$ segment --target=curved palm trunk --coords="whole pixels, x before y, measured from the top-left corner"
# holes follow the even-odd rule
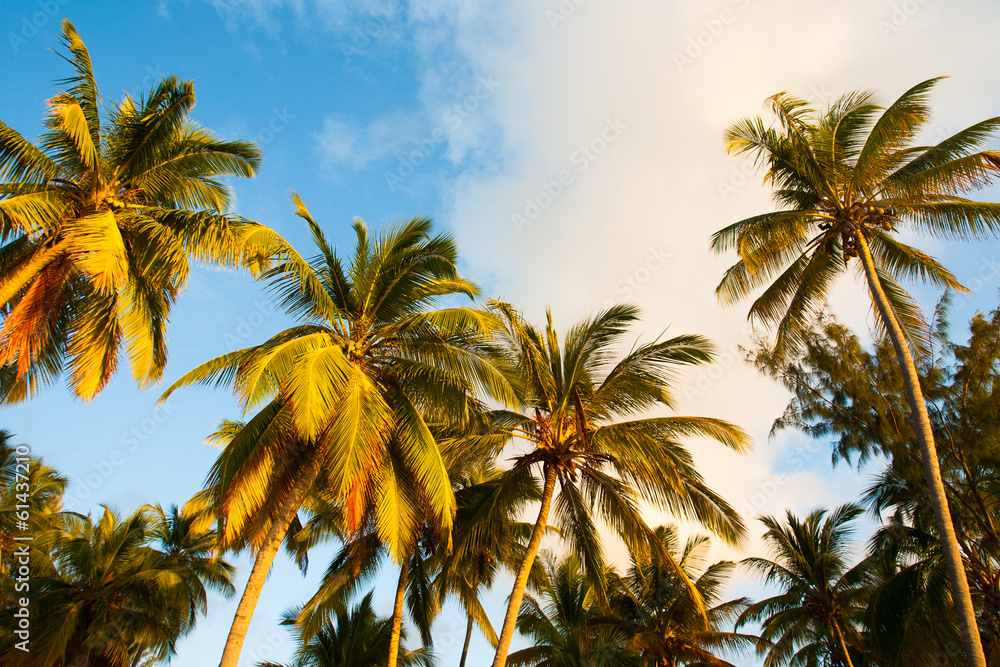
[[[856,244],[875,303],[895,350],[902,373],[918,443],[920,447],[924,475],[940,538],[941,546],[947,568],[967,661],[969,667],[987,667],[969,587],[940,472],[938,457],[931,425],[914,362],[901,327],[880,283],[867,242],[861,233],[855,233]]]
[[[473,615],[470,611],[468,614],[467,626],[463,648],[460,661],[459,667],[465,667],[472,634],[474,625],[474,619]],[[483,566],[482,557],[476,559],[476,568],[474,572],[473,580],[471,585],[473,596],[478,598],[478,585],[480,576],[480,572]]]
[[[834,619],[832,626],[845,660],[847,667],[854,667],[850,657],[847,645],[839,624]]]
[[[289,528],[309,489],[318,477],[321,468],[319,456],[313,456],[292,489],[271,526],[258,553],[236,612],[220,663],[220,667],[237,667],[242,646],[255,608],[272,563]]]
[[[556,484],[557,470],[554,465],[547,464],[545,470],[545,478],[539,513],[521,565],[514,584],[492,667],[505,667],[519,612],[531,570],[545,531]]]
[[[400,567],[400,572],[394,604],[387,667],[396,667],[398,657],[402,623],[403,608],[409,569],[409,554],[406,554]]]

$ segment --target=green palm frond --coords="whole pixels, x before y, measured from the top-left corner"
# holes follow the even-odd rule
[[[173,302],[186,283],[190,259],[243,267],[259,273],[276,257],[280,259],[288,245],[267,228],[227,213],[232,201],[227,176],[253,177],[260,165],[261,152],[250,143],[221,141],[189,119],[195,101],[193,84],[170,75],[154,83],[148,94],[105,104],[97,88],[89,52],[71,22],[63,20],[61,46],[73,74],[59,82],[65,88],[50,99],[42,135],[35,145],[0,122],[0,253],[13,259],[27,242],[35,250],[0,268],[0,306],[9,313],[26,296],[28,284],[37,279],[75,286],[58,298],[20,310],[21,318],[3,320],[15,337],[24,338],[58,322],[59,333],[38,337],[45,354],[22,346],[0,369],[0,401],[19,402],[65,373],[66,381],[79,398],[89,401],[106,386],[125,347],[134,380],[142,387],[160,380],[166,363],[165,328]],[[57,266],[62,276],[50,275]]]
[[[834,632],[837,628],[852,645],[860,640],[859,627],[865,607],[866,587],[865,574],[866,562],[850,568],[852,522],[862,513],[859,507],[848,503],[831,511],[817,510],[801,520],[789,511],[783,521],[771,516],[759,517],[768,529],[764,537],[774,559],[753,557],[742,560],[743,567],[761,576],[765,582],[781,589],[779,594],[749,605],[740,615],[736,624],[737,628],[749,623],[758,623],[762,626],[760,651],[766,654],[765,665],[809,664],[818,655],[827,654],[826,659],[842,660],[844,656],[839,646],[834,647]]]
[[[850,194],[858,193],[862,196],[875,191],[881,181],[901,166],[900,150],[912,141],[930,116],[929,99],[930,90],[944,77],[938,77],[920,83],[908,90],[882,113],[868,134],[863,148],[857,159],[850,184]]]
[[[917,350],[923,349],[917,326],[921,318],[897,281],[916,280],[951,289],[962,289],[957,279],[935,259],[897,240],[898,233],[910,230],[948,239],[987,239],[1000,232],[1000,204],[972,201],[959,195],[988,186],[999,172],[997,154],[982,147],[1000,130],[1000,119],[992,118],[973,125],[930,147],[912,145],[930,118],[929,96],[940,77],[917,84],[886,108],[878,106],[871,91],[848,92],[824,111],[813,110],[806,102],[782,92],[767,101],[778,127],[770,127],[761,117],[740,119],[725,132],[726,148],[731,154],[749,156],[757,166],[768,166],[764,179],[785,209],[748,218],[715,232],[710,245],[717,254],[735,250],[739,260],[725,273],[715,293],[727,305],[745,299],[763,289],[752,304],[748,317],[776,327],[779,352],[801,349],[810,337],[811,321],[823,308],[835,281],[855,256],[862,241],[870,245],[879,277],[903,312],[897,314]]]
[[[749,446],[749,438],[741,429],[720,420],[692,417],[635,419],[637,414],[655,408],[670,408],[680,368],[711,362],[714,353],[710,341],[698,335],[683,335],[634,347],[621,359],[614,361],[627,327],[639,318],[634,306],[614,306],[573,326],[561,343],[548,312],[545,331],[530,326],[510,304],[492,301],[489,307],[503,323],[493,355],[499,368],[517,378],[516,384],[525,389],[520,419],[511,420],[506,432],[528,444],[527,450],[515,456],[513,470],[523,475],[536,466],[541,469],[544,485],[542,508],[537,516],[500,637],[497,660],[505,658],[515,620],[522,631],[539,637],[551,634],[543,613],[516,615],[550,515],[589,583],[590,595],[597,606],[607,608],[608,573],[599,525],[608,525],[636,557],[654,553],[662,562],[672,564],[702,620],[708,612],[699,593],[641,517],[641,502],[698,522],[732,544],[743,543],[745,529],[737,512],[705,484],[680,440],[692,436],[713,438],[741,452]],[[519,663],[542,658],[541,654],[519,652],[509,657]],[[609,626],[595,629],[596,637],[612,631]]]

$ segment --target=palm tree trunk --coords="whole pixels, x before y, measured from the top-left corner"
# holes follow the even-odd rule
[[[259,550],[231,627],[220,663],[220,667],[237,667],[241,650],[254,610],[273,561],[290,526],[308,491],[318,476],[321,468],[321,458],[314,453],[300,475],[279,511]]]
[[[465,667],[474,624],[474,617],[470,610],[468,614],[467,628],[459,667]],[[480,572],[483,566],[482,556],[476,559],[476,568],[471,586],[474,599],[478,597],[478,585],[480,576]]]
[[[947,568],[967,661],[969,667],[986,667],[986,663],[968,583],[944,488],[932,429],[914,362],[901,327],[881,285],[866,239],[859,231],[855,235],[856,243],[874,301],[893,345],[900,365],[922,458],[923,470]]]
[[[847,667],[854,667],[850,657],[847,645],[841,629],[838,622],[835,619],[832,623],[832,627],[837,638],[841,650],[845,659]]]
[[[545,531],[554,493],[558,469],[553,464],[546,464],[544,485],[539,513],[521,565],[514,584],[492,667],[505,667],[506,661],[524,594],[532,567]]]
[[[403,608],[409,569],[409,552],[404,557],[400,567],[400,572],[394,604],[390,640],[389,653],[387,663],[387,667],[396,667],[398,657],[402,623]]]
[[[459,667],[465,667],[466,662],[474,626],[474,616],[469,612],[467,622],[467,626],[463,648],[460,661]]]

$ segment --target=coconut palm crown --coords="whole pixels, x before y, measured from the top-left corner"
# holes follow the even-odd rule
[[[468,307],[436,308],[438,298],[454,295],[476,296],[477,288],[457,274],[457,246],[449,234],[432,235],[432,221],[418,217],[391,226],[373,235],[363,221],[354,221],[355,248],[347,262],[338,256],[297,195],[293,195],[298,215],[306,221],[318,253],[307,262],[288,247],[281,261],[263,275],[288,314],[301,322],[260,344],[207,361],[172,384],[162,399],[182,385],[203,384],[231,387],[245,411],[258,410],[247,423],[226,425],[218,435],[225,447],[207,480],[221,518],[223,543],[237,547],[249,543],[258,554],[221,664],[234,666],[255,602],[274,556],[314,483],[340,501],[347,536],[373,524],[376,537],[398,561],[405,562],[416,537],[429,521],[447,541],[457,506],[444,457],[431,428],[470,422],[481,410],[479,394],[509,405],[517,399],[503,375],[486,361],[482,347],[492,319]]]
[[[195,101],[193,84],[168,75],[137,99],[128,95],[114,104],[103,100],[96,85],[89,52],[70,21],[63,22],[62,45],[74,73],[60,82],[67,87],[49,100],[43,133],[36,146],[0,120],[0,397],[5,402],[19,402],[65,373],[68,385],[82,400],[90,400],[104,388],[126,355],[135,381],[145,387],[161,378],[167,358],[165,329],[172,304],[188,280],[192,260],[259,269],[272,247],[273,237],[267,228],[227,213],[232,203],[230,188],[220,177],[253,177],[261,162],[261,153],[252,143],[220,140],[188,118]]]
[[[865,572],[866,561],[850,567],[850,538],[854,529],[849,525],[862,511],[854,505],[843,505],[830,512],[818,509],[801,520],[788,510],[785,523],[770,515],[759,518],[768,529],[763,537],[774,558],[750,557],[741,562],[747,569],[761,575],[766,583],[780,586],[782,590],[774,596],[752,604],[741,615],[737,624],[758,623],[762,625],[760,652],[768,654],[763,664],[767,667],[790,664],[819,664],[824,660],[853,667],[853,648],[860,643],[859,627],[868,591]]]
[[[743,430],[723,420],[703,417],[647,415],[648,411],[670,409],[675,405],[673,389],[680,368],[711,362],[713,347],[703,336],[688,334],[635,346],[619,359],[620,341],[640,315],[633,305],[615,305],[571,327],[562,344],[549,316],[544,331],[529,324],[508,304],[493,301],[490,305],[504,323],[495,364],[518,379],[526,394],[521,412],[498,412],[495,416],[498,433],[506,432],[519,451],[514,457],[513,474],[504,483],[516,484],[519,476],[540,474],[542,490],[538,515],[515,581],[492,667],[505,665],[523,595],[551,513],[570,549],[578,555],[601,603],[606,605],[605,555],[596,519],[610,527],[632,553],[650,553],[678,570],[704,615],[703,600],[642,517],[641,504],[697,521],[731,544],[743,541],[743,522],[733,508],[704,482],[682,440],[691,437],[711,438],[737,451],[746,451],[751,443]]]
[[[737,251],[740,259],[726,273],[716,291],[722,303],[734,303],[767,286],[751,306],[749,316],[765,324],[776,324],[779,347],[796,346],[809,334],[812,317],[823,304],[835,281],[855,259],[870,253],[876,275],[912,345],[924,347],[928,330],[917,304],[897,281],[916,278],[940,287],[965,290],[951,272],[932,257],[899,240],[900,233],[923,233],[937,238],[983,240],[1000,232],[1000,203],[970,201],[962,195],[988,185],[1000,170],[1000,151],[980,149],[1000,127],[1000,117],[986,119],[930,147],[913,144],[931,119],[928,96],[939,77],[914,86],[886,109],[876,104],[870,91],[847,93],[820,114],[806,102],[782,91],[767,100],[779,127],[767,126],[761,117],[745,118],[732,125],[724,136],[729,153],[748,156],[767,169],[764,178],[781,210],[743,219],[713,234],[712,247],[716,252]],[[864,261],[854,264],[863,277]]]
[[[163,517],[147,506],[124,518],[105,506],[99,518],[83,517],[72,525],[63,540],[56,541],[50,552],[53,568],[49,576],[33,576],[30,581],[32,612],[38,616],[32,627],[31,651],[18,650],[12,640],[16,607],[6,603],[0,613],[4,633],[0,638],[0,663],[25,667],[83,664],[130,667],[144,660],[165,660],[175,652],[177,642],[194,628],[197,617],[207,611],[205,585],[221,590],[231,587],[228,578],[234,568],[225,563],[216,562],[213,573],[198,564],[198,553],[185,551],[189,545],[176,544],[171,554],[160,550],[157,541],[169,528],[160,524]],[[2,600],[14,601],[13,578],[5,578]]]
[[[737,565],[730,561],[719,561],[705,566],[710,548],[709,537],[702,535],[690,535],[682,545],[677,529],[672,526],[660,526],[655,531],[658,538],[691,580],[707,606],[708,623],[687,591],[687,586],[672,568],[665,568],[654,559],[633,556],[631,564],[625,576],[616,577],[612,605],[618,625],[629,634],[631,647],[642,657],[647,665],[713,665],[717,667],[734,667],[720,656],[728,654],[742,654],[759,645],[758,637],[726,630],[747,606],[749,600],[745,598],[723,601],[723,588]]]

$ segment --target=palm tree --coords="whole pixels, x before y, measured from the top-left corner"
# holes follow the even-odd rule
[[[21,449],[10,444],[14,434],[0,429],[0,575],[10,573],[13,568],[15,550],[26,547],[29,551],[29,569],[36,576],[50,572],[52,565],[48,553],[53,541],[62,537],[68,523],[78,516],[62,510],[62,499],[68,480],[55,469],[46,465],[43,460],[27,453],[20,455]],[[23,540],[30,534],[31,540]]]
[[[736,566],[732,561],[719,561],[703,569],[702,564],[708,554],[709,538],[700,534],[689,537],[682,548],[675,528],[661,526],[656,529],[656,536],[685,572],[707,606],[708,623],[693,601],[686,584],[673,569],[649,557],[633,557],[627,576],[618,579],[613,589],[612,614],[630,638],[629,643],[648,666],[675,667],[679,665],[714,665],[718,667],[733,666],[715,655],[719,650],[740,651],[759,646],[758,637],[722,630],[723,626],[731,625],[746,607],[749,600],[742,598],[723,602],[721,596],[722,588]]]
[[[173,504],[167,511],[157,504],[149,508],[153,518],[150,536],[169,564],[177,566],[179,571],[183,573],[185,582],[189,590],[189,597],[198,603],[191,611],[207,612],[207,601],[206,586],[228,598],[236,593],[232,581],[236,569],[220,557],[217,547],[218,543],[217,534],[214,528],[215,516],[206,503],[196,499],[180,508]],[[196,619],[192,616],[191,623]]]
[[[261,162],[261,152],[249,142],[222,142],[188,118],[195,101],[193,83],[168,76],[137,100],[129,96],[104,108],[94,77],[89,52],[71,22],[63,20],[62,43],[74,73],[62,82],[69,87],[49,100],[45,128],[37,146],[0,121],[0,311],[0,398],[7,403],[21,401],[66,371],[68,383],[80,399],[89,400],[99,393],[116,371],[122,351],[127,355],[134,379],[143,387],[161,379],[167,357],[165,328],[171,306],[189,278],[189,259],[260,268],[275,240],[267,228],[226,213],[232,202],[229,186],[218,177],[254,175]]]
[[[495,412],[497,431],[517,438],[512,445],[527,444],[527,450],[513,458],[515,472],[506,483],[517,484],[538,467],[543,481],[539,512],[513,588],[492,666],[504,667],[528,578],[552,511],[572,551],[578,554],[601,602],[606,602],[605,553],[594,517],[595,512],[623,541],[632,553],[657,552],[665,562],[674,562],[641,516],[640,501],[700,522],[731,544],[740,542],[744,531],[741,519],[725,500],[707,487],[679,439],[688,436],[707,436],[741,452],[750,445],[742,429],[717,419],[694,417],[656,417],[633,419],[638,412],[673,406],[671,387],[679,367],[709,362],[712,358],[711,343],[697,334],[639,345],[615,364],[613,355],[627,327],[638,320],[638,309],[628,305],[616,305],[572,327],[562,347],[550,316],[544,333],[529,325],[507,304],[490,302],[505,326],[499,337],[496,363],[525,387],[524,413]]]
[[[598,603],[598,594],[590,577],[585,576],[580,558],[571,554],[561,561],[550,560],[546,565],[546,582],[542,588],[542,603],[529,596],[520,611],[517,626],[520,632],[532,640],[532,646],[512,653],[508,659],[508,664],[519,667],[575,667],[613,665],[617,667],[638,667],[643,664],[639,655],[630,650],[628,634],[614,618],[601,613]]]
[[[403,567],[401,589],[405,583],[407,558],[418,533],[429,519],[441,534],[449,534],[456,505],[444,459],[429,426],[465,422],[478,411],[477,390],[510,404],[516,398],[500,373],[482,359],[482,340],[489,321],[479,312],[466,308],[430,309],[439,297],[461,294],[474,297],[477,288],[456,273],[457,249],[450,235],[431,236],[431,221],[420,217],[395,225],[372,237],[363,221],[354,221],[356,248],[346,269],[297,195],[293,197],[299,215],[307,223],[319,253],[307,263],[289,248],[283,261],[265,274],[286,312],[302,322],[262,343],[212,360],[187,373],[165,392],[164,399],[179,386],[194,384],[230,384],[246,412],[265,404],[245,425],[226,425],[220,438],[227,445],[209,474],[208,487],[214,490],[214,505],[220,512],[223,543],[226,547],[250,542],[257,555],[224,651],[220,667],[234,667],[261,589],[275,555],[313,483],[332,492],[342,505],[346,532],[357,532],[371,516],[377,537]]]
[[[831,439],[836,457],[861,463],[875,454],[887,461],[861,500],[875,518],[889,515],[888,534],[875,554],[893,590],[914,591],[925,588],[925,582],[944,583],[944,599],[952,606],[934,518],[920,462],[912,456],[915,435],[909,421],[903,381],[891,342],[882,338],[868,350],[857,336],[834,319],[825,320],[800,355],[790,360],[775,357],[766,347],[755,354],[758,367],[783,383],[794,395],[775,427],[800,429],[815,438]],[[979,630],[989,665],[1000,635],[1000,532],[997,527],[996,508],[1000,506],[1000,452],[998,446],[1000,394],[995,390],[1000,352],[1000,309],[971,320],[968,344],[957,344],[947,338],[948,295],[935,308],[931,333],[935,352],[920,359],[917,368],[938,447],[940,471],[979,622]],[[884,603],[897,616],[892,623],[878,622],[873,627],[895,628],[875,633],[879,643],[900,643],[910,650],[920,645],[898,630],[906,604]],[[932,543],[915,551],[895,549],[900,558],[887,558],[885,551],[896,531],[926,536]],[[951,623],[952,613],[922,612],[938,629]],[[922,639],[933,635],[916,623],[906,633]],[[961,637],[955,624],[955,646],[961,646]],[[937,591],[922,597],[937,598]]]
[[[969,666],[986,667],[969,590],[938,467],[937,452],[910,345],[921,351],[926,345],[926,328],[919,307],[897,280],[915,277],[941,287],[964,289],[953,274],[931,257],[897,239],[898,232],[922,232],[945,238],[984,239],[1000,231],[1000,204],[971,201],[961,195],[989,184],[1000,168],[1000,152],[978,150],[1000,126],[1000,117],[982,121],[931,147],[912,144],[931,116],[927,96],[939,78],[916,84],[885,110],[875,104],[870,92],[847,93],[819,115],[806,102],[783,92],[768,99],[781,128],[766,127],[762,118],[746,118],[732,125],[725,134],[729,152],[749,156],[768,167],[764,181],[775,186],[774,198],[783,210],[748,218],[718,231],[711,240],[716,253],[736,249],[741,259],[725,273],[716,293],[725,304],[741,300],[760,287],[770,284],[751,306],[749,318],[777,324],[777,350],[793,350],[809,336],[809,321],[852,258],[858,259],[881,325],[890,339],[903,374],[909,406],[923,462],[923,471],[941,538]]]
[[[903,519],[903,512],[897,512],[877,530],[870,543],[867,561],[867,584],[870,590],[864,617],[864,646],[871,664],[903,665],[925,663],[931,655],[939,664],[959,666],[965,663],[954,607],[950,597],[947,570],[941,557],[940,544],[933,532],[933,519],[920,521],[925,529],[907,524]],[[990,632],[989,613],[983,614],[981,631],[989,664],[995,664],[997,635]],[[864,501],[870,502],[870,488]]]
[[[296,652],[292,662],[286,665],[279,665],[275,663],[258,663],[258,667],[368,667],[386,663],[393,644],[391,619],[376,616],[372,603],[373,592],[369,592],[352,608],[338,611],[331,623],[326,624],[319,632],[306,637],[299,633]],[[400,648],[401,654],[399,664],[404,667],[433,667],[433,656],[424,649],[409,651]],[[294,625],[299,609],[287,612],[283,624]]]
[[[325,628],[347,609],[347,605],[358,589],[370,582],[379,572],[389,554],[387,546],[379,540],[374,517],[369,517],[353,535],[348,536],[341,533],[342,546],[329,565],[317,590],[300,610],[289,616],[290,622],[295,622],[301,642],[311,642],[323,633]],[[433,643],[432,625],[440,609],[439,598],[433,590],[433,571],[445,543],[439,530],[427,523],[413,538],[414,542],[408,546],[400,564],[392,612],[388,619],[389,641],[384,664],[396,664],[402,650],[400,642],[406,637],[403,626],[404,608],[408,609],[410,621],[418,631],[425,648],[430,649]],[[329,521],[328,517],[313,516],[305,530],[314,527],[314,520]]]
[[[173,653],[176,641],[193,628],[198,611],[204,611],[204,596],[191,585],[202,576],[199,569],[177,557],[157,550],[151,543],[164,529],[156,526],[156,515],[144,508],[123,519],[106,507],[99,521],[83,518],[67,539],[56,542],[51,554],[55,569],[53,576],[31,578],[30,583],[32,598],[31,652],[23,652],[8,644],[0,649],[4,664],[44,667],[82,663],[110,667],[130,667],[143,657],[165,658]],[[13,607],[0,611],[3,629],[14,628]],[[9,578],[5,583],[4,599],[12,600],[16,597],[8,594]]]
[[[834,663],[853,667],[851,647],[860,643],[858,626],[865,609],[865,599],[869,592],[865,579],[865,561],[849,568],[848,559],[852,529],[848,524],[862,512],[854,505],[842,505],[828,515],[827,510],[816,510],[801,521],[788,510],[785,525],[771,515],[759,518],[768,529],[763,538],[775,559],[752,557],[742,560],[744,566],[761,575],[766,583],[779,585],[782,590],[778,595],[752,604],[740,615],[736,626],[762,621],[761,639],[768,643],[765,667],[787,664],[813,664],[823,655],[829,656]]]
[[[522,488],[505,484],[505,477],[513,473],[498,469],[494,462],[490,461],[470,469],[457,480],[456,498],[458,506],[453,534],[453,550],[446,555],[435,580],[442,599],[450,595],[456,597],[466,612],[467,626],[459,667],[465,667],[474,627],[478,627],[495,649],[498,641],[497,635],[479,599],[482,590],[491,588],[500,572],[505,569],[515,574],[523,559],[532,528],[531,524],[518,521],[527,504],[540,499],[540,491],[534,479],[521,477],[529,486]],[[538,560],[529,577],[529,587],[538,588],[546,577]]]
[[[524,525],[514,520],[520,509],[540,494],[533,484],[523,488],[502,485],[503,473],[492,464],[493,438],[487,433],[470,433],[468,429],[442,431],[434,428],[455,491],[457,510],[452,534],[442,535],[431,516],[426,519],[408,549],[400,568],[392,616],[393,632],[400,632],[405,605],[409,610],[409,617],[427,648],[433,644],[432,624],[448,595],[456,595],[469,616],[463,659],[467,654],[473,622],[477,623],[494,645],[497,637],[478,599],[480,587],[490,586],[501,564],[515,569],[523,552]],[[377,516],[370,511],[357,531],[344,531],[344,505],[320,489],[307,500],[310,519],[295,536],[297,548],[308,548],[333,536],[343,544],[330,563],[315,594],[301,607],[295,620],[302,641],[308,641],[325,627],[337,613],[345,611],[348,600],[378,574],[389,549],[378,537]],[[399,479],[412,486],[414,480]]]

